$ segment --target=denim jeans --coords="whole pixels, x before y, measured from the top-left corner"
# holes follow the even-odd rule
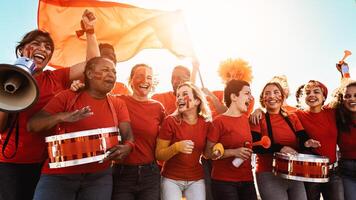
[[[131,165],[133,166],[125,165],[114,165],[113,170],[114,183],[112,200],[159,200],[160,190],[160,171],[156,163],[144,165]]]
[[[201,163],[204,169],[204,176],[205,184],[206,200],[213,200],[213,198],[211,186],[211,181],[212,183],[211,177],[212,165],[212,161],[201,157]]]
[[[340,163],[340,168],[342,176],[343,183],[344,189],[345,200],[352,200],[356,199],[356,160],[341,160]]]
[[[271,172],[263,172],[261,173],[257,173],[256,176],[258,188],[261,196],[262,200],[306,200],[307,198],[303,182],[285,179],[278,176],[276,176]]]
[[[226,181],[212,180],[212,188],[214,199],[231,200],[256,200],[257,198],[255,189],[253,181],[249,182],[230,182]]]
[[[195,181],[185,181],[175,180],[164,177],[162,177],[161,186],[161,200],[181,200],[183,193],[186,199],[187,200],[205,200],[206,197],[205,192],[205,183],[204,179],[202,179]]]
[[[35,189],[39,179],[42,165],[41,163],[27,164],[4,163],[0,163],[0,200],[32,200]]]
[[[307,194],[308,200],[319,200],[320,198],[320,194],[322,194],[324,200],[344,200],[344,196],[343,185],[342,180],[338,173],[338,170],[334,170],[330,172],[329,181],[330,182],[324,183],[317,183],[305,182],[305,187]]]
[[[110,167],[109,169],[102,171],[94,173],[72,174],[42,174],[39,182],[36,189],[35,193],[34,200],[49,200],[47,199],[56,200],[111,200],[112,188],[112,170]]]

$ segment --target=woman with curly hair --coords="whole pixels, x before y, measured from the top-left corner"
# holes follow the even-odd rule
[[[339,94],[336,109],[336,117],[337,127],[339,132],[338,139],[338,144],[341,152],[340,167],[343,182],[345,199],[350,200],[355,198],[356,194],[355,187],[356,189],[356,124],[356,81],[352,81],[346,84],[346,85]]]
[[[204,179],[204,171],[202,166],[199,161],[205,147],[206,139],[207,134],[211,128],[210,115],[210,110],[207,105],[206,101],[201,90],[191,83],[187,82],[178,86],[176,96],[177,111],[165,119],[163,123],[157,140],[156,151],[156,160],[165,161],[162,169],[161,196],[162,200],[180,200],[183,194],[187,200],[205,200],[206,197]]]

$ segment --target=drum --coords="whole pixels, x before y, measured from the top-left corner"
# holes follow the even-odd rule
[[[102,128],[83,131],[69,133],[57,135],[50,136],[45,138],[45,140],[48,145],[49,165],[50,168],[60,168],[102,161],[110,152],[107,150],[118,144],[121,140],[118,127],[109,127],[107,128]]]
[[[324,183],[329,181],[329,158],[322,156],[313,155],[305,154],[299,154],[295,156],[281,153],[277,152],[279,153],[274,153],[273,164],[273,172],[274,174],[286,179],[301,181],[309,182]]]

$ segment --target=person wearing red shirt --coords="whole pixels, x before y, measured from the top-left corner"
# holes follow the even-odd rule
[[[160,126],[165,116],[164,107],[157,101],[153,100],[149,97],[153,84],[152,68],[145,64],[137,64],[132,68],[129,80],[129,84],[134,94],[127,96],[117,96],[126,103],[129,112],[133,134],[135,139],[135,147],[131,153],[122,161],[115,164],[113,168],[114,182],[113,193],[112,200],[126,199],[147,200],[158,200],[160,193],[160,172],[155,160],[155,152],[156,142]]]
[[[177,108],[176,101],[176,92],[177,88],[180,84],[190,80],[191,75],[190,71],[187,67],[179,65],[175,67],[174,68],[172,72],[171,81],[173,91],[166,92],[162,93],[158,93],[153,95],[152,98],[153,99],[158,101],[161,102],[164,107],[167,114],[169,115],[173,113]]]
[[[110,44],[106,43],[100,43],[99,45],[100,55],[113,61],[115,64],[116,66],[117,60],[114,47]],[[125,84],[120,82],[115,82],[115,83],[114,87],[110,93],[112,94],[129,95],[130,93],[130,92]]]
[[[156,151],[156,159],[165,161],[162,169],[161,200],[177,199],[181,199],[183,193],[187,200],[205,200],[204,170],[199,161],[205,147],[206,137],[212,125],[209,121],[211,117],[210,112],[205,99],[201,90],[189,82],[180,85],[177,89],[177,99],[176,103],[178,107],[177,111],[165,119],[163,123],[157,140]]]
[[[211,158],[215,158],[213,148],[217,143],[221,143],[225,149],[223,155],[218,159],[213,159],[212,170],[212,188],[214,199],[218,199],[235,200],[235,199],[250,200],[257,199],[256,192],[254,186],[252,172],[251,159],[252,149],[245,147],[246,142],[252,144],[252,138],[248,118],[244,113],[248,112],[249,105],[253,99],[249,85],[247,82],[239,80],[231,80],[226,85],[224,92],[224,98],[226,106],[228,106],[228,110],[224,113],[216,117],[213,122],[214,127],[213,131],[209,132],[205,155]],[[239,158],[243,160],[243,163],[239,166],[234,166],[232,162],[235,158]]]
[[[266,108],[267,112],[262,117],[257,125],[251,125],[251,130],[254,137],[254,141],[258,141],[264,135],[269,136],[272,146],[266,150],[260,147],[253,149],[257,153],[256,164],[256,176],[258,188],[262,199],[266,200],[273,199],[297,199],[295,200],[307,199],[303,182],[285,179],[274,175],[272,172],[272,168],[273,152],[279,152],[287,154],[297,155],[297,151],[308,147],[312,147],[314,148],[319,146],[319,142],[308,138],[301,123],[295,114],[284,111],[282,107],[285,97],[283,89],[278,82],[269,82],[264,87],[260,96],[260,102],[262,106]]]
[[[52,39],[48,33],[40,30],[33,30],[25,35],[16,47],[16,57],[27,57],[34,60],[36,67],[35,73],[33,75],[39,87],[39,99],[37,103],[27,110],[16,113],[10,113],[0,112],[0,185],[0,199],[15,200],[29,200],[33,198],[33,194],[40,175],[42,164],[46,157],[46,146],[43,137],[32,133],[26,130],[26,126],[28,119],[41,109],[54,95],[70,86],[70,82],[83,76],[85,62],[70,67],[52,71],[49,70],[43,71],[53,55],[54,48],[54,44]],[[96,40],[95,33],[86,33],[87,43],[87,57],[88,59],[99,55],[98,45]],[[93,30],[95,23],[95,16],[90,11],[85,11],[83,15],[84,26],[88,29]]]
[[[351,81],[343,87],[341,93],[337,97],[336,116],[337,126],[339,131],[339,135],[338,144],[340,148],[341,157],[340,161],[340,169],[342,176],[344,189],[345,199],[350,200],[354,199],[356,195],[355,191],[356,185],[356,121],[356,81]]]
[[[297,110],[296,113],[307,133],[310,137],[320,141],[321,146],[312,150],[311,153],[328,157],[330,161],[329,172],[329,182],[325,183],[317,183],[305,182],[305,185],[308,199],[313,200],[320,200],[320,193],[322,193],[324,199],[344,199],[343,189],[341,177],[338,174],[336,152],[337,136],[338,132],[336,124],[335,109],[327,108],[323,107],[325,100],[326,100],[328,91],[324,84],[318,81],[312,80],[304,86],[305,102],[308,107],[303,110]]]
[[[37,132],[37,134],[58,135],[65,133],[71,133],[80,131],[95,130],[106,128],[117,128],[124,142],[113,147],[108,156],[102,163],[91,163],[59,168],[50,168],[48,158],[42,170],[42,175],[36,188],[34,200],[49,199],[105,199],[110,200],[112,191],[112,174],[109,160],[121,160],[125,158],[132,149],[133,137],[131,131],[129,115],[125,103],[121,100],[107,95],[113,87],[116,80],[116,73],[114,63],[109,59],[100,57],[96,57],[89,60],[86,65],[85,72],[85,88],[81,91],[77,93],[69,90],[64,91],[55,96],[41,111],[31,118],[28,124],[28,129],[33,132]]]

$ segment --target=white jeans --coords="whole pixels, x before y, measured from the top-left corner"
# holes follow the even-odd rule
[[[185,181],[175,180],[164,177],[162,177],[161,186],[161,199],[164,200],[181,200],[182,196],[183,193],[187,200],[205,200],[206,196],[205,191],[205,184],[204,179],[202,179],[195,181]]]

